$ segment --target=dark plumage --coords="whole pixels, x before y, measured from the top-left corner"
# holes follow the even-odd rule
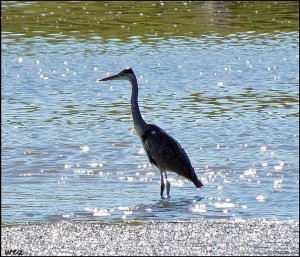
[[[140,112],[138,102],[138,84],[134,73],[132,69],[126,69],[115,75],[102,79],[98,79],[97,82],[111,80],[129,80],[132,86],[131,107],[134,125],[136,131],[140,138],[145,151],[151,164],[155,165],[161,172],[161,195],[162,199],[165,186],[163,175],[165,173],[166,184],[167,190],[166,194],[169,198],[170,184],[167,179],[166,171],[172,171],[192,181],[197,188],[199,188],[203,186],[202,182],[198,179],[196,174],[186,153],[179,143],[165,131],[157,126],[152,124],[147,124],[143,119]]]
[[[197,188],[199,188],[204,185],[198,180],[196,175],[189,159],[185,151],[179,143],[172,137],[166,132],[162,129],[155,125],[147,124],[145,133],[141,137],[142,144],[147,154],[149,161],[154,165],[161,171],[172,171],[190,180],[194,183]]]

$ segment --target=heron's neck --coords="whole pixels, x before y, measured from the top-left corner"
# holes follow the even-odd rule
[[[139,136],[140,135],[141,135],[145,129],[146,123],[143,119],[140,112],[138,102],[138,86],[137,81],[135,76],[130,79],[130,81],[132,86],[131,105],[132,114],[134,125],[134,127]]]

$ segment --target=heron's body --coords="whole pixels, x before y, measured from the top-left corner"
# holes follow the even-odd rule
[[[167,197],[169,196],[170,184],[167,179],[166,171],[172,171],[190,180],[199,188],[204,186],[198,178],[185,151],[177,141],[161,128],[155,125],[146,123],[143,119],[140,112],[138,102],[138,86],[136,78],[132,69],[126,69],[116,75],[99,80],[97,81],[116,80],[125,79],[130,81],[132,86],[131,105],[132,115],[135,129],[141,141],[143,147],[151,164],[155,165],[161,171],[161,196],[163,199],[163,193],[165,186],[163,174],[165,174],[167,190]]]
[[[176,173],[181,176],[186,177],[194,183],[196,187],[200,187],[202,184],[198,179],[196,175],[189,159],[185,151],[177,141],[166,132],[162,129],[155,125],[149,124],[146,126],[146,130],[140,137],[144,148],[151,164],[155,165],[159,170],[163,172],[168,171],[172,171]]]

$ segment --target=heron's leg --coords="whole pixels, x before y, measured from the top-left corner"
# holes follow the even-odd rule
[[[170,184],[167,178],[167,174],[168,173],[164,172],[165,173],[166,183],[166,195],[168,199],[170,197],[169,192],[170,194]]]
[[[162,171],[161,173],[161,190],[160,194],[162,199],[164,199],[163,194],[165,186],[164,182],[163,173]]]

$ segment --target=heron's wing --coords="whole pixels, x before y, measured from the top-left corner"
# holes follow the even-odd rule
[[[166,170],[175,172],[181,176],[190,177],[190,173],[194,171],[187,155],[184,150],[178,142],[166,132],[157,126],[149,124],[146,131],[142,137],[142,141],[150,162],[157,166],[161,170]]]

